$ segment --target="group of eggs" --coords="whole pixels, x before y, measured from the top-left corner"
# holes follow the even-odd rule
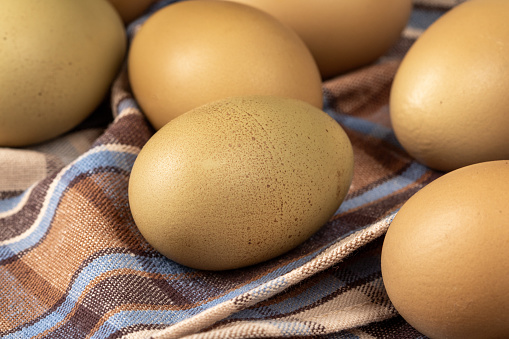
[[[126,57],[133,95],[156,132],[140,152],[132,170],[129,186],[129,201],[134,220],[147,241],[166,256],[182,264],[199,269],[222,270],[249,266],[277,256],[304,242],[335,213],[348,192],[353,174],[353,150],[345,131],[322,109],[322,81],[376,61],[397,41],[411,14],[412,0],[363,1],[331,0],[318,4],[311,1],[237,0],[192,0],[176,2],[161,8],[142,22],[129,47],[124,27],[155,1],[88,0],[84,1],[46,0],[42,2],[19,0],[0,2],[0,145],[15,147],[41,142],[65,133],[85,119],[103,99]],[[413,158],[433,169],[449,172],[414,195],[399,211],[386,234],[382,254],[382,272],[386,289],[396,308],[411,325],[432,338],[500,338],[509,336],[509,208],[509,96],[505,95],[509,84],[509,2],[505,0],[470,0],[450,10],[421,35],[404,58],[395,77],[390,98],[391,121],[398,141]]]

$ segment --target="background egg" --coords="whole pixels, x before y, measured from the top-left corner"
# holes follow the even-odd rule
[[[509,0],[471,0],[457,6],[440,18],[422,34],[406,55],[397,73],[391,90],[390,107],[391,120],[397,138],[410,155],[425,165],[438,170],[447,171],[478,162],[509,159],[509,97],[506,92],[509,87],[509,19]]]
[[[193,0],[174,3],[159,10],[146,21],[133,39],[128,62],[129,77],[136,100],[154,127],[158,129],[173,118],[205,103],[232,96],[255,95],[274,95],[303,100],[321,109],[322,105],[321,79],[315,61],[301,39],[291,30],[269,15],[252,7],[236,3]]]
[[[328,78],[373,62],[385,53],[391,46],[397,42],[410,17],[412,6],[412,0],[387,0],[383,1],[371,0],[322,0],[318,2],[307,0],[231,0],[249,5],[263,10],[272,15],[296,31],[306,44],[315,58],[323,78]]]
[[[126,38],[124,26],[117,12],[106,0],[69,1],[65,0],[47,0],[43,1],[17,0],[15,1],[0,1],[0,146],[22,146],[48,140],[70,130],[84,120],[104,99],[125,55],[126,47]]]
[[[382,276],[389,297],[395,307],[410,325],[431,338],[467,339],[472,338],[509,338],[509,160],[474,164],[448,173],[426,186],[408,200],[399,211],[388,229],[382,248]]]
[[[307,239],[333,216],[347,193],[353,176],[353,152],[349,139],[339,124],[319,109],[302,101],[277,97],[257,96],[225,99],[204,105],[174,119],[157,132],[142,149],[135,162],[129,182],[129,202],[134,219],[141,233],[154,248],[176,262],[198,269],[221,270],[243,267],[269,259],[288,251]]]

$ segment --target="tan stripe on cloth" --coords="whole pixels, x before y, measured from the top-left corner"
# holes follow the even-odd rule
[[[89,149],[95,139],[102,133],[102,129],[94,128],[71,133],[54,140],[49,141],[38,145],[26,148],[0,148],[0,191],[7,192],[11,191],[19,193],[38,181],[43,179],[52,174],[75,159],[84,152]]]

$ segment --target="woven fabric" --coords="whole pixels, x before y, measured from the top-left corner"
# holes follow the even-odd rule
[[[355,159],[354,179],[346,199],[332,219],[301,246],[275,259],[243,269],[219,272],[197,271],[174,263],[153,250],[138,232],[129,210],[127,190],[130,171],[137,154],[153,132],[132,96],[125,69],[111,87],[111,98],[85,123],[71,133],[46,143],[23,149],[0,148],[0,336],[8,338],[200,338],[316,337],[345,338],[424,338],[399,316],[386,295],[380,271],[380,258],[383,236],[399,207],[418,190],[442,174],[418,164],[406,154],[396,140],[390,126],[388,102],[391,83],[403,55],[423,30],[459,0],[418,0],[415,4],[411,20],[399,43],[376,63],[323,82],[324,110],[342,125],[353,144]],[[132,23],[127,31],[132,35],[147,16]],[[152,6],[153,11],[173,1],[161,1]]]

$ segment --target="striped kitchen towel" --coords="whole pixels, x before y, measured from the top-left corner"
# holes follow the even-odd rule
[[[155,252],[138,232],[129,210],[127,191],[130,170],[139,151],[153,133],[131,94],[125,71],[121,72],[111,89],[111,98],[84,124],[70,133],[46,143],[21,149],[0,148],[0,338],[250,338],[273,337],[372,338],[424,338],[399,316],[386,295],[380,271],[380,254],[384,234],[399,207],[418,190],[442,174],[416,163],[398,144],[390,127],[388,107],[389,89],[401,58],[421,32],[459,0],[416,0],[411,20],[398,44],[376,63],[324,82],[324,110],[342,125],[353,144],[355,159],[354,179],[346,199],[332,219],[304,244],[278,258],[243,269],[219,272],[198,271],[178,265]],[[152,6],[152,12],[171,2],[163,0]],[[128,31],[132,35],[140,21],[134,21]]]

